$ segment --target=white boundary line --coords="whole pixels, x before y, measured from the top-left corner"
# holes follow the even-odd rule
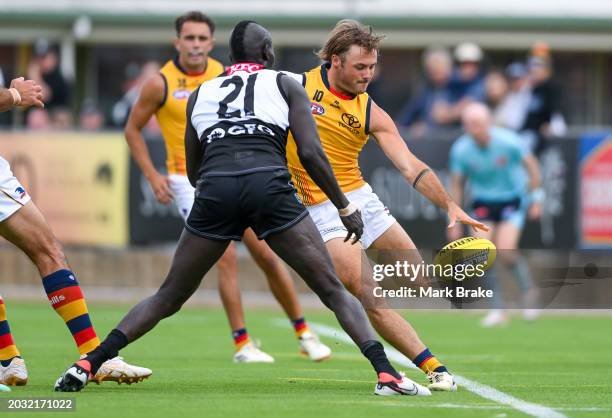
[[[567,418],[567,416],[551,408],[522,400],[500,391],[492,387],[464,377],[456,374],[454,374],[455,381],[469,391],[481,397],[510,407],[531,416],[539,418]],[[350,337],[342,330],[322,324],[314,323],[309,321],[308,323],[311,328],[319,334],[331,338],[348,343],[354,344]],[[416,369],[415,365],[401,353],[392,347],[385,346],[385,350],[389,359],[403,366]],[[277,325],[287,326],[286,320],[277,320]]]

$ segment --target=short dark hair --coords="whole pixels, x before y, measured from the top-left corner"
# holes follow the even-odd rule
[[[177,37],[180,36],[181,31],[184,23],[189,22],[196,22],[203,23],[207,24],[210,30],[212,36],[215,30],[215,25],[212,19],[207,15],[198,11],[191,11],[179,16],[175,20],[175,26]]]

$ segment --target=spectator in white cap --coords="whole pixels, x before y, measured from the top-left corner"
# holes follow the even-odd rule
[[[448,97],[446,101],[437,103],[434,107],[433,112],[434,119],[438,124],[445,125],[458,125],[464,108],[470,103],[475,102],[484,102],[486,97],[484,78],[484,73],[482,67],[482,63],[484,56],[481,48],[477,45],[473,43],[465,42],[460,44],[455,48],[454,55],[457,65],[448,86]]]

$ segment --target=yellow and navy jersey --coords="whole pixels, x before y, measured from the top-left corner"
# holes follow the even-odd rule
[[[328,63],[307,72],[300,76],[294,75],[296,79],[300,80],[311,100],[311,110],[317,125],[318,131],[323,148],[328,158],[336,178],[344,193],[357,189],[365,184],[358,163],[358,157],[369,136],[369,126],[371,99],[366,92],[353,97],[345,96],[331,88],[327,77]],[[291,134],[287,143],[287,160],[292,179],[304,204],[313,205],[326,201],[328,198],[310,177],[300,162],[297,153],[297,147]]]
[[[160,72],[165,84],[164,98],[156,114],[166,145],[167,159],[167,169],[169,174],[186,175],[186,168],[184,142],[184,135],[186,124],[186,108],[188,99],[191,93],[204,82],[215,78],[225,71],[221,63],[209,57],[205,72],[198,74],[188,74],[181,68],[177,57],[169,61],[161,68]]]

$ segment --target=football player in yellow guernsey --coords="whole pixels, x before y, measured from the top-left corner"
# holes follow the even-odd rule
[[[453,377],[446,368],[426,347],[410,324],[381,300],[372,300],[373,280],[363,280],[362,250],[369,248],[380,250],[396,250],[396,254],[390,256],[388,251],[380,253],[389,256],[384,264],[394,264],[399,252],[412,263],[420,263],[421,259],[412,240],[390,213],[362,177],[358,164],[358,156],[370,135],[374,137],[387,156],[411,185],[433,202],[448,212],[450,227],[459,221],[479,229],[487,229],[484,225],[468,216],[450,197],[437,177],[426,165],[410,152],[389,115],[374,103],[366,91],[374,73],[378,58],[378,46],[382,37],[374,35],[372,29],[352,20],[339,21],[318,55],[325,64],[300,75],[287,73],[302,83],[311,99],[311,109],[315,119],[322,144],[339,184],[351,202],[355,203],[363,213],[364,229],[360,246],[345,242],[346,230],[330,202],[307,174],[298,159],[295,142],[289,137],[287,148],[288,165],[298,192],[326,243],[340,278],[348,289],[362,301],[372,324],[380,335],[426,373],[432,390],[455,391],[456,387]]]
[[[165,64],[160,71],[143,85],[140,95],[131,112],[125,128],[125,135],[133,157],[149,182],[158,201],[165,204],[174,202],[185,220],[189,214],[194,201],[194,189],[188,181],[185,164],[184,136],[186,124],[186,107],[189,96],[199,85],[224,73],[224,65],[208,56],[214,45],[214,22],[207,16],[199,12],[189,12],[178,17],[175,22],[176,35],[175,46],[178,53],[176,57]],[[259,241],[252,230],[248,228],[243,239],[256,262],[264,272],[273,293],[291,321],[302,352],[316,362],[330,357],[331,351],[309,328],[303,316],[291,276],[285,266],[264,241]],[[232,243],[218,263],[219,291],[232,331],[236,350],[234,362],[274,362],[273,358],[253,344],[246,329],[237,275],[237,264],[235,247]],[[154,114],[157,118],[166,144],[168,176],[157,172],[140,131]]]

